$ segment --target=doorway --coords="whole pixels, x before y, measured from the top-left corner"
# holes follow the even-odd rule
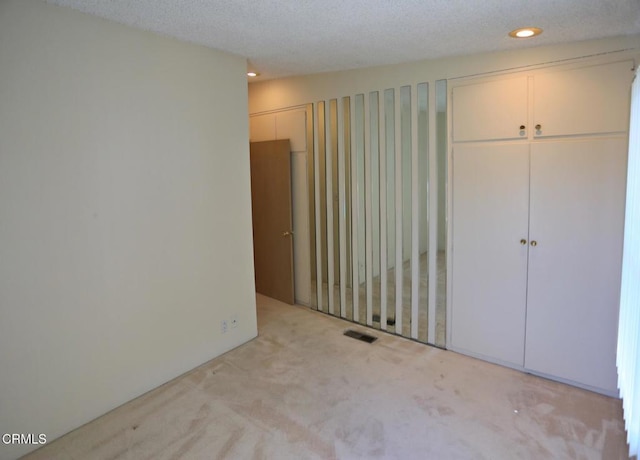
[[[256,292],[290,304],[294,303],[293,245],[291,179],[290,144],[288,139],[250,143],[251,183],[255,278]]]
[[[314,251],[310,250],[311,244],[313,223],[310,219],[310,212],[309,185],[314,183],[313,176],[309,177],[310,169],[307,160],[313,153],[313,143],[312,104],[308,104],[265,113],[251,114],[250,119],[250,139],[252,143],[257,142],[288,139],[290,144],[290,176],[292,203],[293,278],[294,290],[294,300],[296,304],[310,306],[310,284],[311,277],[310,267],[315,267]]]

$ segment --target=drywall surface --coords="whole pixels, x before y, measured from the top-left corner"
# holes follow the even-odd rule
[[[249,110],[251,114],[323,100],[401,86],[427,82],[433,87],[436,80],[464,77],[479,74],[504,71],[526,67],[633,49],[640,50],[640,36],[621,37],[530,48],[517,50],[421,61],[402,64],[338,72],[331,72],[250,83],[249,88]]]
[[[246,65],[244,59],[131,28],[33,0],[11,0],[0,2],[0,433],[43,434],[51,440],[206,361],[257,336],[251,227]],[[14,458],[36,448],[37,444],[8,445],[0,443],[0,459]],[[238,326],[222,333],[221,320],[238,319]]]

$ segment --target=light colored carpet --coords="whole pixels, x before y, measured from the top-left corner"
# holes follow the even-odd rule
[[[620,401],[354,325],[302,307],[290,306],[258,295],[259,337],[252,341],[119,408],[31,454],[28,459],[291,459],[604,459],[627,459]],[[370,345],[342,335],[347,327],[378,335],[378,341]]]

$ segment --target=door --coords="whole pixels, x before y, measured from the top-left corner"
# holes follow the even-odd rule
[[[452,131],[454,142],[489,140],[526,139],[527,135],[527,110],[528,84],[526,75],[517,77],[454,87],[452,91],[453,118]]]
[[[524,347],[527,259],[529,180],[529,145],[524,143],[493,143],[489,144],[461,144],[453,148],[453,232],[451,345],[455,349],[513,365],[523,366]]]
[[[534,76],[533,109],[533,133],[536,138],[565,135],[575,135],[599,133],[625,132],[628,128],[630,87],[633,76],[633,61],[620,62],[568,70],[554,71]]]
[[[615,362],[624,215],[626,166],[626,137],[533,143],[531,153],[531,186],[529,272],[525,368],[578,382],[611,392],[616,390],[616,371]]]
[[[256,288],[257,292],[290,304],[294,304],[293,246],[290,143],[288,139],[250,143],[251,167],[252,206],[254,249],[254,259]]]

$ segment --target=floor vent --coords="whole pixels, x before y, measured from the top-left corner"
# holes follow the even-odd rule
[[[345,337],[346,336],[351,337],[361,341],[363,341],[367,343],[372,343],[377,340],[377,337],[373,337],[373,336],[362,333],[352,330],[348,330],[344,332]]]

